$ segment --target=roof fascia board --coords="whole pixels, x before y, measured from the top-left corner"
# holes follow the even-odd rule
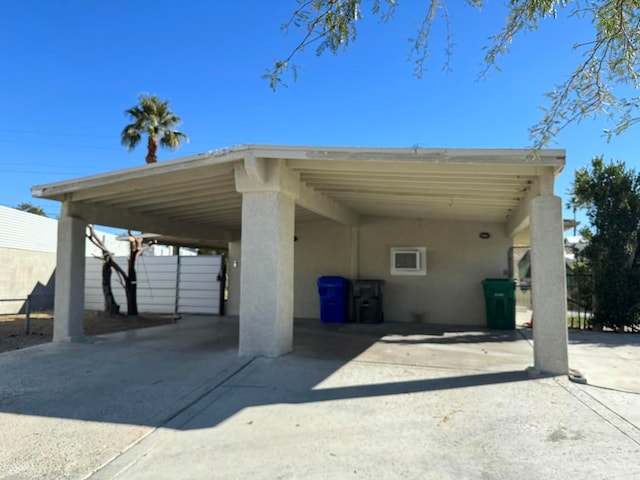
[[[257,157],[270,158],[285,158],[295,160],[361,161],[418,162],[445,163],[469,163],[512,164],[516,165],[525,164],[556,166],[564,165],[566,157],[566,151],[562,149],[553,149],[534,151],[527,149],[442,149],[420,148],[378,148],[344,147],[299,147],[256,145],[248,146]]]
[[[295,170],[307,170],[317,172],[346,172],[357,173],[365,169],[368,174],[375,173],[404,174],[417,174],[432,173],[436,175],[452,175],[461,174],[466,176],[479,175],[486,176],[512,176],[516,175],[538,177],[547,167],[530,163],[516,164],[478,163],[466,164],[423,162],[396,162],[392,161],[380,162],[369,162],[365,164],[355,161],[325,161],[321,162],[316,160],[293,160],[289,159],[287,164]]]

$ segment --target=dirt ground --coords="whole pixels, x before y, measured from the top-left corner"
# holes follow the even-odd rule
[[[0,352],[20,349],[52,341],[53,321],[53,311],[31,313],[29,334],[25,334],[25,315],[0,315]],[[86,311],[84,319],[84,335],[96,335],[134,329],[143,328],[173,323],[172,315],[144,314],[136,316],[111,316],[99,311]]]

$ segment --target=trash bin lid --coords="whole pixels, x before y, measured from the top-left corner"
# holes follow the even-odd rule
[[[347,280],[345,277],[339,276],[320,276],[317,281],[318,286],[327,287],[343,286],[346,284]]]

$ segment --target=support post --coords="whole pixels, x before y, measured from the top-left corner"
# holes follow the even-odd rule
[[[551,194],[535,197],[531,203],[531,251],[532,297],[534,320],[534,367],[537,372],[560,375],[568,373],[566,278],[562,221],[562,199]]]
[[[242,203],[241,270],[240,328],[239,355],[260,355],[272,357],[279,356],[292,350],[293,334],[293,285],[295,202],[292,198],[281,191],[244,191]]]
[[[33,295],[29,294],[26,301],[25,308],[25,334],[28,335],[30,334],[30,324],[31,306],[31,302],[32,296]]]
[[[70,216],[68,212],[68,204],[64,203],[58,225],[56,280],[54,307],[54,323],[53,342],[64,342],[79,341],[83,339],[84,300],[85,266],[85,236],[86,222],[82,219]]]

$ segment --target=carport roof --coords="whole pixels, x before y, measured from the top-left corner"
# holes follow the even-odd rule
[[[37,197],[69,202],[76,207],[75,212],[90,222],[181,236],[199,237],[198,232],[208,232],[203,236],[225,240],[238,235],[241,225],[242,196],[236,189],[234,172],[237,164],[242,164],[245,158],[272,159],[283,162],[299,181],[305,194],[297,198],[296,221],[303,221],[318,218],[337,208],[355,218],[366,215],[506,222],[513,218],[525,200],[538,193],[544,178],[552,180],[564,167],[566,154],[564,150],[494,149],[367,148],[353,147],[302,147],[259,145],[243,145],[173,160],[33,187],[32,194]],[[317,208],[318,201],[336,208]]]

